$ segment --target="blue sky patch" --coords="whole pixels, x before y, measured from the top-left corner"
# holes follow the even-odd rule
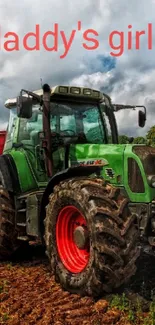
[[[100,73],[102,73],[110,71],[116,67],[116,59],[115,57],[100,55],[98,55],[98,56],[94,58],[89,61],[86,62],[86,67],[88,75],[90,73],[102,72]]]

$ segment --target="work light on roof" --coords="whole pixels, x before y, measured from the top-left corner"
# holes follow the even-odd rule
[[[63,94],[68,93],[68,87],[63,86],[65,87],[61,86],[59,88],[59,93],[65,93]]]
[[[89,89],[85,88],[83,91],[84,95],[91,95],[91,89]]]
[[[70,92],[73,94],[80,94],[81,89],[77,87],[71,87]]]
[[[100,92],[98,91],[93,91],[93,96],[98,98],[99,96],[100,98]]]

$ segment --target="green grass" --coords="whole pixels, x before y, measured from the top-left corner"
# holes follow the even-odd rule
[[[110,303],[110,308],[116,308],[122,312],[124,314],[125,314],[128,320],[131,324],[140,325],[155,325],[155,299],[150,303],[150,307],[148,313],[144,315],[142,308],[141,302],[137,299],[137,303],[134,305],[134,309],[133,306],[130,301],[124,294],[120,295],[114,295],[111,300]]]

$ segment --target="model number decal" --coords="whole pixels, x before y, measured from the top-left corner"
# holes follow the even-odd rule
[[[93,160],[80,160],[72,162],[70,163],[75,166],[75,165],[78,166],[93,166],[91,165],[99,166],[103,166],[108,165],[108,161],[104,159],[97,159]]]

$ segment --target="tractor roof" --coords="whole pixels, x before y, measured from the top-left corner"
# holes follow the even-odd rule
[[[15,98],[8,99],[6,100],[4,106],[5,104],[5,107],[9,108],[11,106],[15,106],[17,101],[17,97]],[[43,95],[43,90],[41,89],[37,90],[34,90],[33,92],[38,95],[41,96]],[[51,88],[51,92],[55,91],[53,90],[58,86]],[[26,94],[23,95],[26,97],[28,97],[28,95]]]
[[[97,90],[90,88],[79,87],[71,86],[64,86],[59,85],[57,86],[51,87],[51,96],[55,97],[62,96],[71,97],[75,97],[78,99],[83,98],[92,100],[101,101],[104,99],[111,100],[109,96]],[[17,98],[13,98],[5,101],[5,107],[10,108],[13,106],[15,106],[17,101]],[[40,96],[44,95],[43,94],[43,89],[39,89],[32,92]],[[26,97],[29,95],[25,94],[23,95]]]

